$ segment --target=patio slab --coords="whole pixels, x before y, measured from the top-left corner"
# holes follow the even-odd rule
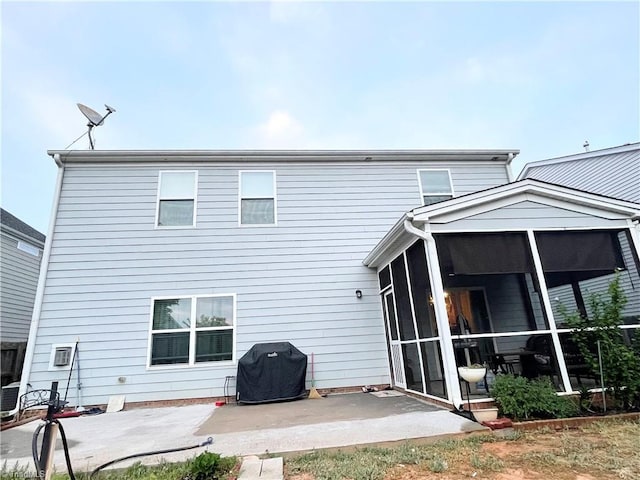
[[[138,409],[61,420],[69,441],[71,459],[75,470],[86,471],[114,459],[137,453],[200,444],[212,435],[214,445],[161,456],[167,461],[182,461],[207,450],[226,455],[242,456],[292,452],[418,439],[487,429],[476,423],[420,400],[405,396],[378,398],[370,394],[354,394],[332,395],[322,399],[258,405],[227,405],[217,408],[212,405],[195,405],[176,407]],[[0,443],[0,454],[10,467],[17,463],[34,469],[31,453],[31,437],[39,422],[32,422],[2,432]],[[120,468],[138,461],[152,465],[161,461],[157,455],[119,463],[113,467]],[[58,440],[55,461],[57,471],[66,471],[61,444]]]

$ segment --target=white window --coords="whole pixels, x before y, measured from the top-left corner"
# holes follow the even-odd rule
[[[149,352],[149,365],[194,365],[200,363],[230,361],[234,360],[235,342],[235,294],[222,295],[157,298],[152,300],[151,328]]]
[[[56,344],[52,345],[51,353],[50,355],[49,370],[67,370],[71,369],[74,359],[74,355],[76,346],[74,342],[67,344]]]
[[[18,249],[29,254],[37,257],[40,253],[40,249],[37,247],[26,242],[20,241],[18,241],[17,246]]]
[[[453,197],[453,189],[449,170],[441,169],[432,169],[428,170],[418,170],[418,175],[421,198],[424,205],[429,205],[449,199]]]
[[[196,201],[197,183],[197,171],[161,171],[159,174],[157,217],[156,225],[159,227],[188,227],[195,226]]]
[[[274,171],[240,171],[240,225],[276,225],[276,183]]]

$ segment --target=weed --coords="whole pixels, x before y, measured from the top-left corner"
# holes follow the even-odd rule
[[[447,461],[440,458],[435,458],[437,459],[432,460],[429,465],[430,470],[435,473],[440,473],[445,471],[448,467],[448,465]]]

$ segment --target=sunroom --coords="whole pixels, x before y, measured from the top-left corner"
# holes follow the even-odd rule
[[[368,255],[363,264],[377,270],[393,386],[458,407],[470,397],[472,402],[489,401],[489,387],[495,374],[510,373],[531,378],[545,376],[550,377],[558,392],[576,392],[583,388],[597,388],[599,383],[582,359],[565,322],[566,312],[575,312],[590,318],[589,300],[595,294],[604,294],[612,280],[617,277],[627,299],[620,327],[628,340],[640,332],[640,205],[529,179],[415,209],[405,214]],[[487,367],[487,377],[469,387],[459,379],[458,367],[481,363]]]

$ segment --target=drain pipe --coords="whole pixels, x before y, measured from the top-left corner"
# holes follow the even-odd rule
[[[410,234],[418,237],[425,241],[428,264],[428,271],[431,284],[433,291],[434,308],[436,312],[436,320],[440,334],[442,351],[446,375],[451,381],[447,383],[450,398],[456,408],[463,403],[462,395],[458,378],[457,367],[450,330],[447,322],[437,321],[448,318],[446,307],[444,300],[444,287],[442,281],[435,240],[430,231],[426,231],[416,227],[413,223],[415,217],[413,212],[407,212],[405,220],[403,224],[405,230]]]
[[[32,317],[23,365],[22,376],[15,408],[9,412],[10,417],[14,415],[20,410],[20,398],[27,390],[35,350],[35,346],[44,295],[44,289],[48,270],[51,251],[63,180],[65,167],[62,161],[60,154],[53,154],[53,158],[59,169],[57,177],[48,231],[45,242],[40,268]]]
[[[512,162],[515,156],[514,153],[509,153],[507,157],[506,166],[507,173],[508,183],[510,183],[514,182],[514,178],[512,170]]]

